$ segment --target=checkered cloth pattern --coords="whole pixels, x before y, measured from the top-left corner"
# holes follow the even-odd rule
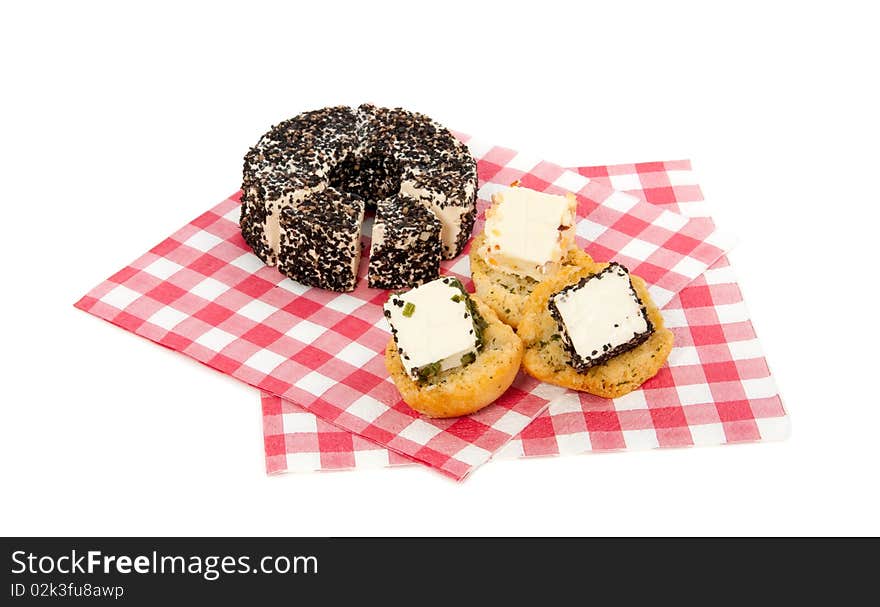
[[[773,381],[728,260],[724,256],[669,301],[662,311],[667,325],[675,333],[675,345],[666,368],[640,390],[612,401],[568,391],[552,402],[547,410],[493,457],[498,458],[581,453],[591,451],[711,445],[786,438],[790,430],[789,421]],[[266,393],[261,393],[267,472],[272,473],[411,464],[409,459],[315,417],[296,404]],[[628,193],[658,207],[692,217],[709,217],[698,182],[688,160],[576,168],[577,172],[606,187]]]
[[[415,414],[402,400],[384,368],[384,347],[390,335],[381,307],[388,293],[366,287],[366,264],[362,264],[357,290],[344,294],[306,287],[265,266],[244,243],[238,225],[240,192],[195,219],[88,293],[75,306],[263,390],[295,403],[338,428],[352,432],[460,480],[514,438],[565,391],[521,374],[499,401],[473,415],[451,420],[431,420]],[[597,259],[616,258],[649,282],[652,295],[661,306],[723,255],[728,243],[708,218],[686,218],[561,167],[508,149],[467,141],[477,159],[481,184],[476,232],[482,229],[482,216],[492,192],[517,180],[527,187],[550,192],[575,192],[579,204],[578,241]],[[470,284],[467,254],[444,263],[443,271]]]

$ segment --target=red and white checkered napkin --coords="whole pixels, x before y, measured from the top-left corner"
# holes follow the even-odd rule
[[[515,437],[564,390],[542,384],[522,373],[499,401],[473,415],[451,420],[432,420],[419,416],[404,404],[384,367],[383,354],[389,333],[381,308],[388,292],[365,287],[366,264],[362,264],[358,289],[345,295],[300,285],[266,266],[245,245],[238,228],[238,193],[197,218],[95,288],[75,305],[82,309],[270,393],[292,401],[330,423],[460,479]],[[707,218],[689,219],[661,209],[558,166],[502,148],[468,142],[478,160],[481,184],[479,208],[481,215],[493,190],[519,179],[527,187],[554,192],[573,191],[578,197],[580,243],[598,259],[617,258],[650,283],[653,297],[662,306],[724,253],[727,244]],[[470,284],[467,254],[445,263],[443,269]],[[483,228],[481,217],[474,230]]]
[[[640,390],[612,401],[567,391],[552,401],[548,409],[493,457],[498,458],[579,453],[590,451],[718,444],[786,438],[790,423],[771,377],[734,276],[724,256],[677,295],[662,310],[667,325],[675,334],[675,346],[666,367]],[[295,404],[263,392],[262,403],[267,470],[271,473],[410,464],[408,459],[324,421]],[[692,217],[709,217],[689,160],[580,168],[578,172],[599,184],[630,193],[654,205]]]

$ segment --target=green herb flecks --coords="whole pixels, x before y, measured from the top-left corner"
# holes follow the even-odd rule
[[[473,351],[465,354],[461,358],[461,363],[463,366],[468,365],[472,363],[476,360],[476,355]]]
[[[483,345],[483,332],[488,326],[488,324],[479,312],[460,280],[454,277],[444,278],[444,283],[448,285],[457,288],[461,293],[460,297],[458,294],[452,297],[459,297],[465,302],[467,311],[473,323],[477,350],[480,351]]]
[[[424,366],[418,369],[416,373],[417,375],[417,380],[423,383],[430,381],[434,377],[440,374],[441,370],[441,365],[440,361],[437,361]]]
[[[406,302],[403,308],[402,313],[403,317],[412,317],[415,309],[415,305],[411,302]]]

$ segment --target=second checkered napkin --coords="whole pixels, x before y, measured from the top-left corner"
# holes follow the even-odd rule
[[[763,440],[786,439],[791,427],[732,270],[724,256],[678,294],[662,310],[668,327],[674,332],[676,343],[666,368],[640,390],[611,401],[568,391],[552,402],[546,410],[493,457],[500,458],[569,454],[597,451],[726,444]],[[261,398],[267,472],[273,473],[412,464],[409,459],[322,420],[292,402],[262,392]],[[579,173],[614,189],[623,190],[649,203],[692,217],[708,217],[701,190],[688,160],[578,168]]]

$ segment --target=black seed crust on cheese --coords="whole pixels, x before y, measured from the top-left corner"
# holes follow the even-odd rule
[[[330,188],[306,197],[295,205],[281,210],[281,238],[279,270],[284,274],[304,284],[339,291],[352,291],[356,284],[358,264],[360,259],[360,234],[364,213],[364,202],[356,196]]]
[[[565,287],[550,296],[548,304],[549,312],[557,323],[562,346],[569,356],[568,364],[580,373],[586,372],[589,368],[603,364],[612,358],[631,350],[645,342],[654,333],[655,329],[647,314],[647,309],[635,290],[626,267],[616,262],[611,262],[607,267],[598,273],[583,277],[576,283]],[[641,315],[646,323],[646,330],[641,333],[635,333],[629,341],[614,347],[609,344],[604,345],[602,351],[596,350],[586,356],[581,356],[575,349],[570,339],[561,315],[553,299],[559,295],[582,288],[589,280],[601,280],[604,275],[614,272],[621,276],[627,276],[630,294],[639,306]]]
[[[392,289],[417,286],[438,278],[441,258],[439,244],[441,226],[439,220],[423,205],[416,200],[402,193],[379,202],[374,222],[373,234],[368,271],[368,283],[371,288]]]
[[[418,169],[408,168],[403,174],[402,178],[414,191],[419,193],[418,198],[428,206],[434,205],[440,209],[454,208],[461,210],[460,226],[461,230],[452,246],[443,245],[443,259],[449,259],[458,255],[463,249],[470,237],[476,214],[476,167],[463,164],[454,170],[424,172]],[[456,187],[462,183],[468,184],[463,188]],[[452,166],[451,162],[445,166]]]
[[[334,187],[354,194],[364,199],[369,209],[375,208],[378,201],[393,195],[399,190],[401,175],[400,166],[394,158],[376,153],[361,155],[351,153],[332,168],[328,176],[329,184]]]
[[[244,157],[240,224],[244,239],[260,258],[292,278],[299,279],[286,271],[303,264],[288,258],[289,248],[280,250],[276,260],[265,231],[267,217],[276,212],[289,219],[282,222],[282,241],[293,241],[291,217],[304,217],[303,212],[285,215],[327,187],[346,196],[326,198],[327,205],[339,200],[359,199],[363,208],[377,208],[383,200],[396,198],[404,181],[417,190],[417,201],[431,213],[454,206],[460,229],[451,246],[443,246],[438,234],[435,245],[440,257],[448,259],[459,255],[470,237],[476,213],[477,173],[475,161],[465,146],[444,127],[424,115],[400,109],[362,105],[356,109],[345,106],[329,107],[304,113],[272,127]],[[414,275],[411,266],[393,279],[387,276],[370,282],[413,286],[420,283],[406,283],[407,276]],[[436,277],[432,257],[414,249],[413,255],[419,255],[432,265],[419,275]],[[334,280],[317,286],[334,290],[347,281]]]

